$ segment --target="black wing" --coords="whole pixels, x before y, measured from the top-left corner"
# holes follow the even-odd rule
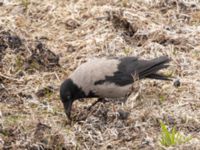
[[[100,80],[95,82],[95,85],[102,84],[106,82],[114,83],[117,85],[124,86],[133,82],[133,76],[135,75],[140,78],[138,79],[146,78],[150,78],[164,80],[171,80],[166,77],[162,75],[155,73],[159,70],[168,67],[168,65],[164,65],[170,61],[170,59],[166,56],[162,56],[151,60],[138,60],[137,57],[127,57],[119,59],[120,63],[118,66],[118,71],[115,72],[113,76],[105,76],[107,77],[103,80]]]

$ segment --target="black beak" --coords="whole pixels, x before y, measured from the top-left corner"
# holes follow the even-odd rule
[[[72,100],[68,100],[68,101],[63,103],[65,111],[66,114],[69,120],[71,120],[71,110],[72,104]]]

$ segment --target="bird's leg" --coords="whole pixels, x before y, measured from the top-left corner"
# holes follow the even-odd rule
[[[91,110],[92,107],[96,105],[96,104],[100,102],[104,103],[108,101],[104,98],[98,98],[94,103],[93,102],[89,108],[88,106],[88,110]]]

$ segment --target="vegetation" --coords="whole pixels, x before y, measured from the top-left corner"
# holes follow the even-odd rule
[[[190,136],[186,136],[183,134],[175,130],[177,129],[174,126],[170,131],[168,128],[162,121],[160,121],[161,129],[161,133],[160,144],[164,145],[162,146],[166,146],[166,147],[179,145],[187,142],[191,140],[193,138]]]

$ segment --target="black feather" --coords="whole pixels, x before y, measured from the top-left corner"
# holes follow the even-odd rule
[[[102,84],[106,82],[114,83],[117,85],[124,86],[133,83],[133,76],[136,75],[139,79],[148,78],[158,79],[163,80],[167,80],[167,77],[165,77],[161,75],[155,74],[158,70],[168,67],[169,66],[165,64],[171,60],[166,56],[162,56],[151,60],[139,60],[135,57],[127,57],[120,59],[120,63],[118,67],[118,71],[115,72],[113,76],[106,76],[104,80],[100,80],[95,82],[95,85]]]
[[[146,77],[148,78],[160,80],[172,81],[172,79],[163,75],[159,74],[151,74]]]

